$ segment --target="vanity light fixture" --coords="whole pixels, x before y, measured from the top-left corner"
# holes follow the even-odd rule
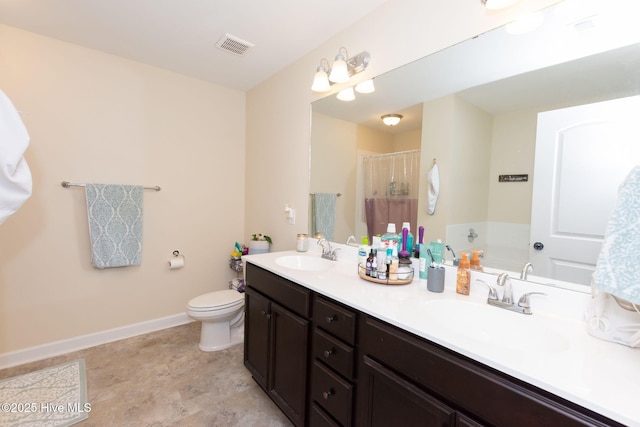
[[[384,124],[391,127],[397,125],[403,117],[402,115],[398,114],[387,114],[382,116],[381,117],[381,118]]]
[[[482,2],[486,8],[492,10],[496,10],[506,8],[511,6],[519,2],[521,0],[482,0]]]
[[[319,92],[325,92],[330,90],[330,84],[327,72],[329,68],[328,60],[322,58],[320,65],[319,65],[315,74],[312,86],[312,91]]]
[[[369,53],[365,51],[358,54],[353,57],[349,58],[346,48],[341,47],[332,66],[330,68],[328,61],[323,58],[320,63],[315,74],[311,90],[317,92],[325,92],[329,90],[332,83],[346,83],[354,75],[364,70],[368,66],[370,59]]]
[[[354,90],[353,87],[349,87],[340,91],[337,95],[337,98],[342,101],[353,101],[355,98]]]
[[[355,89],[357,92],[365,94],[374,92],[375,91],[375,87],[373,81],[373,79],[369,79],[360,83],[355,86]]]

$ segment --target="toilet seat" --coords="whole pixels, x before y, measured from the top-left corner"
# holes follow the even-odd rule
[[[230,289],[228,290],[216,291],[201,295],[190,300],[188,304],[188,309],[195,312],[208,312],[222,310],[235,307],[241,307],[244,303],[244,296],[242,293]]]

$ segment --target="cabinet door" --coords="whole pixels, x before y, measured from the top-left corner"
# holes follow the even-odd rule
[[[272,302],[271,307],[272,339],[269,390],[273,399],[295,425],[301,425],[305,423],[308,356],[309,328],[309,321]]]
[[[388,426],[416,426],[451,427],[455,426],[455,411],[417,387],[369,357],[365,356],[362,365],[361,385],[359,389],[359,402],[360,408],[358,425],[387,427]]]
[[[245,288],[245,316],[244,361],[245,367],[250,371],[254,379],[263,389],[267,390],[267,378],[269,363],[270,315],[270,301],[266,298],[249,287]]]

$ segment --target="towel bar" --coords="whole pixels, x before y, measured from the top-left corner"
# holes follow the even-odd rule
[[[85,187],[86,187],[86,184],[82,183],[72,183],[68,181],[62,181],[61,186],[65,188],[68,188],[72,186]],[[142,188],[146,190],[151,190],[160,191],[162,187],[158,186],[154,186],[150,187],[151,186],[146,186]]]

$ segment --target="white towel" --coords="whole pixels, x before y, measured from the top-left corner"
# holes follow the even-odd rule
[[[86,193],[92,263],[96,268],[118,267],[134,265],[140,265],[141,260],[143,217],[143,205],[143,186],[92,184],[86,184]]]
[[[4,92],[0,89],[0,225],[4,222],[7,218],[18,210],[31,195],[32,189],[32,176],[26,161],[23,156],[29,144],[29,135],[16,109]]]
[[[608,223],[602,248],[598,258],[594,277],[595,287],[599,289],[636,304],[640,304],[640,264],[639,260],[640,252],[640,166],[636,166],[627,176],[619,189],[616,205]]]
[[[440,188],[440,184],[439,171],[438,165],[434,163],[434,164],[429,172],[427,177],[428,185],[427,204],[426,209],[428,214],[432,215],[434,214],[438,197]]]

